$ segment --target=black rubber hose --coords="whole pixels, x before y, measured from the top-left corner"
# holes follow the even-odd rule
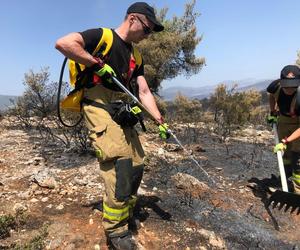
[[[62,65],[60,74],[59,81],[57,97],[57,115],[60,122],[65,126],[70,128],[73,127],[77,126],[82,120],[83,118],[83,116],[82,113],[78,121],[71,125],[64,122],[61,116],[61,110],[60,105],[61,93],[63,81],[63,76],[66,63],[68,59],[66,56],[65,58]]]

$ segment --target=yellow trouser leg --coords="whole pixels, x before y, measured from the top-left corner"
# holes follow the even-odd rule
[[[100,172],[105,184],[105,193],[103,199],[103,224],[106,234],[112,236],[125,234],[128,230],[127,221],[129,217],[129,199],[121,201],[116,198],[116,181],[117,183],[115,166],[113,161],[102,163],[100,165]]]

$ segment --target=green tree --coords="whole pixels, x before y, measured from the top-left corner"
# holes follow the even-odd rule
[[[166,19],[167,8],[161,9],[158,14],[158,18],[163,24],[165,28],[164,32],[157,33],[152,35],[147,39],[139,43],[138,47],[141,52],[142,53],[145,65],[145,74],[150,87],[155,93],[160,86],[161,82],[166,79],[171,79],[181,74],[183,74],[188,77],[199,72],[205,62],[205,59],[200,57],[196,57],[194,53],[196,47],[202,39],[202,37],[197,37],[196,20],[199,14],[194,11],[195,4],[195,0],[186,4],[184,13],[182,17],[174,16],[171,20]]]

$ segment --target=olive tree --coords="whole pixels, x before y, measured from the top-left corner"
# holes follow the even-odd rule
[[[152,34],[149,38],[144,40],[137,45],[143,56],[145,68],[145,75],[149,84],[151,89],[156,92],[160,86],[160,85],[163,80],[175,78],[177,76],[183,74],[188,77],[199,72],[205,62],[204,58],[195,56],[195,49],[202,39],[202,36],[197,36],[196,20],[199,15],[200,14],[194,11],[195,4],[195,0],[186,4],[184,12],[181,17],[175,16],[171,19],[167,19],[166,16],[168,9],[166,8],[160,10],[157,14],[158,18],[163,24],[165,28],[164,31],[156,34]]]

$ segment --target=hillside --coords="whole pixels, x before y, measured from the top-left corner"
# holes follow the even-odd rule
[[[278,188],[276,157],[271,152],[273,140],[270,130],[249,128],[238,131],[228,140],[226,148],[209,129],[209,124],[198,124],[173,124],[174,131],[188,151],[191,152],[200,165],[198,167],[171,139],[167,142],[161,141],[155,133],[142,134],[141,138],[147,155],[144,178],[139,191],[139,209],[137,215],[142,223],[138,233],[134,236],[139,240],[139,250],[184,249],[299,249],[300,231],[294,229],[300,219],[295,213],[289,214],[277,209],[271,209],[266,206],[269,193],[268,185]],[[0,207],[1,215],[24,212],[22,223],[17,223],[0,241],[0,249],[9,249],[16,245],[24,247],[31,243],[32,249],[107,249],[106,242],[101,222],[102,212],[101,203],[104,187],[99,175],[99,166],[93,155],[80,155],[71,149],[67,150],[50,141],[45,144],[37,130],[22,130],[4,118],[1,122],[0,141]],[[43,244],[43,248],[33,248],[32,244]],[[201,168],[208,172],[209,178],[204,174]]]
[[[0,96],[0,111],[2,111],[6,109],[11,105],[11,101],[9,100],[16,100],[17,96],[1,95]]]
[[[211,85],[201,86],[199,83],[199,87],[176,87],[178,86],[162,89],[160,92],[160,96],[161,94],[162,98],[169,101],[174,99],[178,93],[180,93],[187,97],[192,98],[202,99],[207,97],[213,93],[215,88],[218,86],[216,85]],[[238,86],[237,90],[240,91],[245,91],[251,89],[255,89],[259,91],[261,91],[265,90],[268,85],[272,80],[264,80],[260,81],[249,80],[245,81],[239,81],[241,82],[233,81],[224,81],[224,84],[231,86],[234,84],[238,84]]]
[[[218,86],[216,85],[205,85],[207,86],[195,87],[181,87],[179,86],[162,89],[159,94],[161,95],[164,100],[168,100],[169,101],[174,99],[178,93],[180,93],[187,97],[192,98],[202,99],[207,97],[213,93],[215,88]],[[239,83],[238,91],[245,91],[251,89],[255,89],[260,91],[265,90],[267,86],[271,81],[272,80],[268,80],[260,81],[256,82],[252,80],[249,80],[240,82]],[[16,101],[17,97],[17,96],[0,95],[0,111],[3,110],[7,109],[11,104],[11,99]],[[223,81],[230,86],[232,86],[232,84],[237,83],[236,81]]]

